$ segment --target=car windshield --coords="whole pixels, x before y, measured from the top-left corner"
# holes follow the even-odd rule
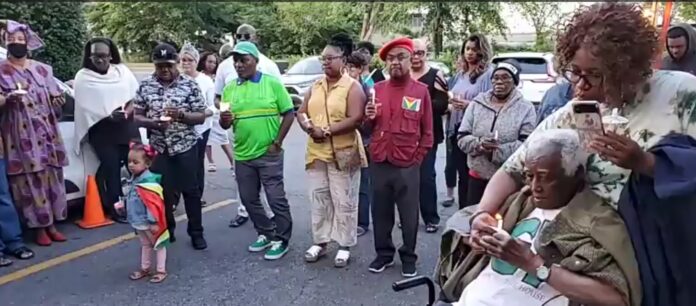
[[[321,63],[317,57],[312,57],[301,60],[293,65],[287,72],[288,75],[310,75],[323,74],[323,71]]]
[[[497,64],[497,63],[508,59],[512,59],[516,60],[519,64],[521,69],[521,74],[544,74],[544,75],[548,73],[547,61],[543,58],[529,57],[499,57],[492,60],[493,64]]]

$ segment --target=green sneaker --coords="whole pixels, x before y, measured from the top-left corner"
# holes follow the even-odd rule
[[[264,259],[269,260],[276,260],[282,258],[288,251],[288,247],[281,241],[272,241],[274,242],[270,242],[271,246],[266,252],[264,256]]]
[[[271,246],[271,241],[268,240],[265,235],[259,235],[256,241],[249,246],[248,249],[251,252],[260,252],[265,250],[269,247]]]

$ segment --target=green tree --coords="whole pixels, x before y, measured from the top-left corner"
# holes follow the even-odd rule
[[[427,11],[425,33],[431,37],[434,49],[435,56],[439,56],[444,47],[444,41],[454,41],[459,42],[468,35],[474,33],[499,34],[504,35],[506,28],[505,22],[500,15],[501,7],[500,3],[494,2],[436,2],[423,5]]]
[[[362,20],[359,39],[368,41],[372,39],[373,34],[379,31],[384,32],[404,32],[405,28],[410,24],[410,13],[420,8],[422,4],[411,2],[382,2],[368,1],[366,2],[355,2],[350,6],[358,6],[361,11],[362,16]]]
[[[77,2],[0,2],[0,19],[10,19],[28,24],[44,40],[45,47],[32,53],[32,57],[53,67],[55,77],[64,80],[72,79],[81,66],[82,48],[86,40],[86,30],[82,7],[83,3]]]
[[[546,50],[551,48],[551,44],[549,38],[551,29],[559,20],[561,16],[559,3],[555,2],[512,2],[513,8],[517,9],[527,21],[531,23],[535,30],[535,48],[538,50]]]

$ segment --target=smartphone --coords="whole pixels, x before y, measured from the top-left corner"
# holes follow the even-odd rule
[[[605,133],[602,122],[602,117],[600,112],[599,103],[596,101],[573,101],[572,104],[573,119],[575,127],[578,133],[580,140],[585,148],[593,153],[589,146],[589,144],[594,135],[605,135]]]

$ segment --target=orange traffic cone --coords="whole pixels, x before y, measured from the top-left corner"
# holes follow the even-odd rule
[[[84,229],[89,229],[113,224],[114,222],[105,217],[98,191],[96,181],[94,176],[88,176],[87,181],[87,187],[84,208],[84,212],[83,219],[77,222],[77,225]]]

